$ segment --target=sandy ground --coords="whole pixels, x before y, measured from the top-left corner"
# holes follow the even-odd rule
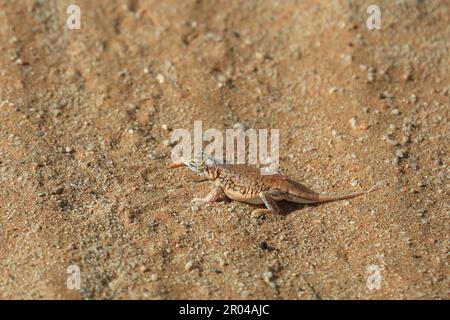
[[[449,1],[376,1],[382,11],[382,30],[368,30],[366,7],[374,1],[142,1],[76,1],[81,10],[81,30],[66,30],[67,6],[74,1],[0,1],[0,298],[151,299],[242,299],[448,299],[449,188],[450,24]],[[189,170],[168,171],[165,166],[170,162],[171,146],[167,141],[175,128],[193,129],[193,122],[201,119],[204,128],[224,130],[240,122],[250,128],[280,129],[280,165],[285,173],[317,191],[336,193],[366,189],[381,181],[384,189],[359,198],[314,206],[282,204],[283,215],[260,220],[251,219],[252,205],[227,201],[204,207],[192,207],[189,200],[208,193],[211,184],[202,182]],[[81,270],[81,290],[66,288],[67,268],[76,264]],[[380,288],[369,290],[367,280],[375,274],[371,267],[379,268]]]

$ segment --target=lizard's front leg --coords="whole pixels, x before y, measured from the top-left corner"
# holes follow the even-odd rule
[[[195,198],[190,202],[196,203],[209,204],[215,202],[220,199],[225,197],[225,194],[222,187],[218,186],[215,186],[208,195],[204,198]]]
[[[265,214],[279,214],[280,210],[277,204],[276,200],[273,199],[270,193],[270,191],[264,191],[259,194],[259,196],[267,207],[267,209],[258,209],[254,210],[251,214],[251,218],[257,218]]]

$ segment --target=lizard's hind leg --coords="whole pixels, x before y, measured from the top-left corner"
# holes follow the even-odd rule
[[[259,195],[262,200],[266,206],[268,208],[266,209],[258,209],[254,210],[251,214],[251,218],[257,218],[261,216],[261,215],[270,214],[279,214],[280,210],[277,204],[276,200],[273,199],[270,193],[270,191],[264,191],[259,194]]]
[[[208,195],[204,198],[196,198],[192,199],[191,203],[196,203],[209,204],[215,202],[220,199],[224,198],[226,196],[221,186],[215,186]]]

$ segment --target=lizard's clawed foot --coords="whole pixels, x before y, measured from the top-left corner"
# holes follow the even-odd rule
[[[258,209],[254,210],[251,214],[251,218],[256,219],[264,215],[275,215],[280,213],[280,210],[276,202],[272,197],[269,192],[265,191],[259,194],[260,197],[266,206],[268,208],[264,209]]]
[[[215,202],[224,197],[225,195],[222,188],[220,187],[216,187],[204,198],[195,198],[191,200],[191,203],[210,204]]]
[[[272,210],[268,209],[257,209],[253,211],[252,210],[251,217],[253,219],[258,219],[264,216],[264,217],[270,214],[274,214],[276,213]]]

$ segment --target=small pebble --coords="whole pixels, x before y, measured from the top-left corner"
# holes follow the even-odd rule
[[[370,67],[368,71],[367,80],[368,83],[371,83],[375,81],[376,76],[375,69],[374,69]]]
[[[400,159],[402,159],[404,156],[404,154],[402,150],[401,149],[397,149],[396,152],[396,157]]]
[[[158,279],[158,275],[157,274],[153,274],[150,276],[150,280],[153,281],[157,281]]]
[[[357,124],[356,130],[360,131],[364,131],[368,129],[370,126],[366,121],[362,121],[358,126]]]
[[[211,40],[216,42],[220,42],[223,41],[223,37],[222,35],[211,32],[208,32],[206,35],[207,38]]]
[[[379,98],[382,99],[391,99],[392,97],[392,96],[388,91],[384,91],[380,93],[379,94]]]
[[[218,262],[219,260],[219,265],[222,267],[226,265],[226,261],[224,259],[220,258],[219,258]]]
[[[188,261],[185,265],[185,270],[189,271],[195,268],[194,262],[190,261]]]
[[[342,64],[347,65],[351,64],[353,60],[353,56],[350,54],[344,54],[342,55],[341,56],[341,62]]]
[[[334,86],[330,88],[329,91],[330,95],[331,93],[342,92],[343,90],[341,88]]]
[[[396,166],[398,166],[400,162],[400,159],[397,157],[396,157],[392,160],[392,164]]]
[[[393,124],[390,124],[387,130],[388,133],[391,134],[394,132],[395,132],[396,128],[397,127]]]
[[[398,145],[398,142],[394,139],[393,139],[391,135],[387,135],[382,138],[389,144],[392,145]]]
[[[68,146],[66,147],[65,148],[65,153],[72,153],[73,151],[74,150],[70,147]]]
[[[273,278],[273,273],[270,271],[266,271],[263,276],[264,276],[264,280],[267,284],[268,283],[272,282]]]
[[[165,79],[163,75],[160,73],[158,73],[156,77],[156,79],[160,84],[164,83]]]
[[[399,109],[395,108],[391,111],[391,114],[396,115],[400,115],[400,113]]]
[[[425,217],[425,215],[427,212],[427,210],[423,208],[422,208],[418,210],[418,212],[421,217]]]
[[[264,55],[260,52],[255,52],[254,57],[256,57],[254,58],[258,60],[262,60],[264,59]]]

